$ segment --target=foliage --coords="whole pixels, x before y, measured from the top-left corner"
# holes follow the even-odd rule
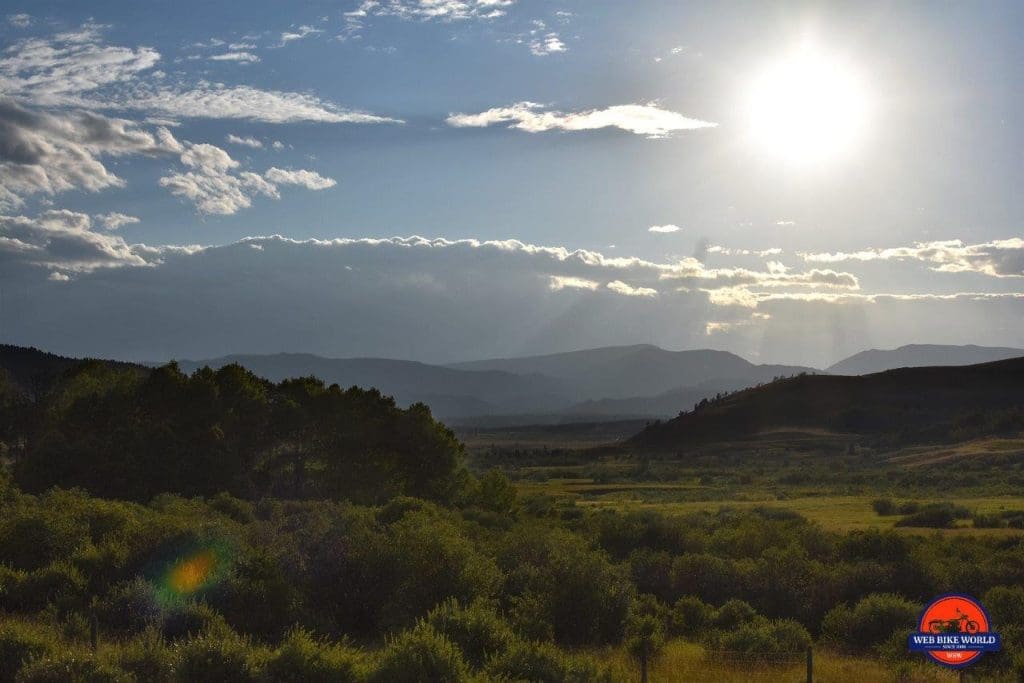
[[[420,625],[412,630],[402,632],[388,643],[381,655],[378,666],[370,679],[375,683],[418,683],[422,681],[435,681],[439,683],[459,683],[469,680],[469,669],[459,649],[447,638],[426,625]]]

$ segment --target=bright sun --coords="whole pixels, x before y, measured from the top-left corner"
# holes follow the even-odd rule
[[[868,116],[868,96],[857,70],[840,60],[813,48],[805,47],[763,67],[754,77],[747,90],[745,106],[749,133],[752,143],[771,155],[798,165],[815,165],[840,159],[856,149],[862,137]]]

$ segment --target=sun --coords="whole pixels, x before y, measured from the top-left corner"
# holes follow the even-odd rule
[[[864,135],[869,113],[869,97],[860,72],[846,61],[810,46],[804,46],[758,69],[747,86],[744,105],[748,132],[752,144],[767,154],[790,163],[800,165],[818,165],[847,157],[856,150]]]

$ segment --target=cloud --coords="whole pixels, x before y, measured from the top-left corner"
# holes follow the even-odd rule
[[[259,140],[253,137],[242,137],[232,134],[228,134],[226,140],[228,143],[240,145],[258,149],[263,147],[263,143]]]
[[[834,263],[848,261],[915,261],[931,264],[930,270],[950,273],[973,272],[999,278],[1024,278],[1024,238],[1011,238],[975,244],[966,244],[961,240],[952,240],[915,243],[912,247],[902,247],[879,249],[870,249],[854,252],[814,253],[799,252],[800,256],[806,261],[821,263]]]
[[[7,20],[9,24],[18,28],[26,28],[33,23],[33,19],[31,15],[24,13],[19,13],[17,14],[13,14],[7,15]]]
[[[280,45],[282,46],[288,43],[306,38],[310,35],[318,34],[324,32],[321,30],[309,25],[303,25],[298,27],[295,31],[285,32],[282,33],[280,39]]]
[[[322,190],[335,186],[337,182],[333,179],[324,177],[315,172],[306,170],[285,170],[275,167],[271,167],[265,174],[266,179],[271,182],[277,184],[283,184],[298,185],[311,190]]]
[[[160,178],[159,183],[173,194],[191,201],[202,214],[231,215],[242,209],[250,207],[254,196],[260,195],[274,199],[280,198],[278,185],[299,185],[311,190],[320,190],[335,186],[335,181],[308,170],[284,170],[273,167],[264,175],[240,170],[240,163],[232,158],[226,151],[213,145],[188,143],[180,157],[181,163],[189,169],[183,172],[175,172]]]
[[[202,80],[167,83],[161,72],[149,72],[160,60],[160,53],[149,47],[132,48],[106,45],[103,40],[104,25],[87,24],[75,30],[47,37],[19,40],[3,51],[0,57],[0,91],[23,103],[46,106],[63,106],[102,110],[140,111],[150,116],[185,118],[241,119],[273,123],[290,123],[304,121],[331,123],[401,123],[396,119],[343,108],[310,94],[260,89],[246,85],[230,85]],[[217,59],[252,60],[245,51],[213,56]]]
[[[553,291],[559,291],[565,289],[578,289],[595,290],[600,286],[598,282],[578,277],[568,276],[557,276],[553,275],[549,277],[549,288]]]
[[[101,159],[106,156],[115,157],[137,154],[150,156],[175,153],[180,150],[180,144],[165,127],[150,133],[132,122],[82,111],[54,114],[30,110],[9,99],[0,98],[0,209],[22,206],[25,197],[39,193],[52,195],[74,189],[96,192],[107,188],[124,186],[124,180],[107,168]]]
[[[69,272],[87,272],[101,268],[150,265],[161,250],[144,252],[139,247],[127,244],[121,236],[93,231],[91,218],[86,214],[65,210],[49,210],[36,217],[0,215],[0,262],[7,270],[19,265],[24,265]],[[54,277],[50,279],[67,280],[67,275]]]
[[[210,56],[209,59],[215,61],[231,61],[245,63],[255,63],[260,61],[260,58],[256,55],[250,52],[244,51],[234,51]]]
[[[557,32],[550,32],[542,36],[536,36],[529,42],[530,52],[536,56],[544,56],[552,54],[566,52],[567,48],[565,44],[560,38]]]
[[[654,104],[636,104],[620,105],[572,113],[545,111],[543,105],[530,102],[520,102],[508,107],[493,108],[477,114],[452,114],[446,119],[449,125],[455,127],[484,127],[507,123],[512,128],[532,133],[554,130],[573,131],[593,130],[612,127],[651,138],[665,137],[677,131],[715,127],[717,124],[686,117],[678,113],[663,109]]]
[[[125,225],[132,224],[136,224],[140,222],[139,218],[134,216],[128,215],[118,212],[111,212],[104,214],[99,214],[95,216],[102,224],[106,230],[116,230]]]
[[[664,234],[677,232],[680,230],[679,226],[672,224],[666,224],[664,225],[653,225],[648,228],[648,232],[653,233],[660,233]]]
[[[346,17],[356,20],[371,16],[392,16],[408,20],[418,20],[461,21],[473,19],[492,19],[505,15],[505,8],[514,4],[515,0],[364,0],[357,9],[346,13]]]
[[[606,288],[616,293],[626,296],[653,297],[659,295],[656,289],[645,287],[634,287],[626,283],[619,280],[615,280],[606,284]]]

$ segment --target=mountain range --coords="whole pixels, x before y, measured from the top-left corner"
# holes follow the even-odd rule
[[[690,409],[703,399],[771,382],[775,378],[823,372],[804,366],[754,364],[733,353],[713,350],[670,351],[651,345],[629,345],[526,357],[471,361],[444,366],[401,360],[374,358],[336,359],[301,353],[226,356],[214,359],[177,361],[184,372],[207,366],[216,368],[235,362],[270,380],[312,375],[343,386],[375,387],[405,406],[414,402],[428,403],[435,415],[453,424],[491,422],[509,424],[575,422],[630,418],[670,418]],[[1024,350],[967,346],[912,345],[889,351],[864,351],[829,367],[826,373],[858,375],[901,366],[960,365],[1024,355]],[[54,380],[77,360],[17,346],[0,346],[0,365],[19,386],[34,391]],[[144,371],[145,366],[104,361]]]

